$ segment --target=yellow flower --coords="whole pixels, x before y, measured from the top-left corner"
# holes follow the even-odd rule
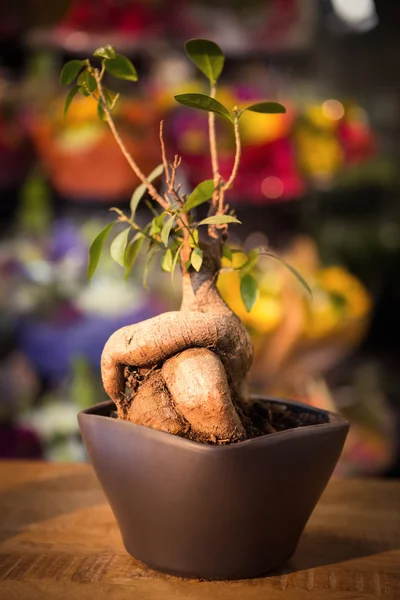
[[[333,176],[341,166],[342,160],[342,152],[341,147],[337,139],[332,135],[314,133],[308,130],[304,129],[297,134],[296,140],[299,152],[299,158],[300,164],[304,171],[315,177]]]
[[[327,131],[332,131],[336,129],[338,122],[328,117],[326,113],[323,109],[323,104],[316,104],[308,108],[306,112],[306,116],[309,120],[314,126]]]
[[[320,270],[316,275],[314,299],[308,306],[305,327],[305,336],[312,338],[321,338],[344,330],[363,321],[369,313],[371,308],[371,300],[365,288],[357,279],[341,267],[336,266]]]
[[[244,145],[261,144],[267,143],[283,137],[287,134],[291,119],[285,114],[274,114],[272,115],[249,112],[245,112],[242,116],[240,121],[241,135]]]

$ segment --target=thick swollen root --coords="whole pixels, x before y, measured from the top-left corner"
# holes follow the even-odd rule
[[[135,395],[134,400],[127,411],[126,418],[137,424],[161,430],[172,434],[183,435],[188,431],[189,427],[179,415],[172,405],[170,394],[166,388],[164,379],[160,371],[154,371],[149,377],[141,386]]]
[[[207,348],[215,352],[221,360],[227,373],[231,387],[236,389],[245,377],[250,367],[252,359],[252,346],[243,324],[233,315],[219,315],[196,312],[177,312],[165,313],[137,324],[124,327],[115,332],[108,340],[103,351],[101,362],[103,384],[106,392],[114,402],[118,403],[125,391],[124,366],[140,368],[161,364],[178,353],[191,348]]]
[[[166,313],[138,324],[122,328],[112,335],[105,346],[102,357],[102,376],[105,390],[118,406],[120,415],[139,424],[205,441],[217,442],[238,440],[245,438],[245,431],[232,402],[232,394],[237,398],[240,393],[241,384],[245,378],[250,367],[252,358],[252,347],[244,326],[232,313],[222,314],[183,311]],[[119,408],[126,405],[124,369],[126,365],[137,369],[159,367],[140,387],[127,411]]]
[[[231,441],[246,438],[245,431],[231,399],[231,393],[224,368],[218,356],[212,351],[202,348],[194,348],[185,351],[167,360],[162,367],[162,374],[169,391],[179,412],[190,425],[192,433],[199,438],[203,437],[210,441]]]

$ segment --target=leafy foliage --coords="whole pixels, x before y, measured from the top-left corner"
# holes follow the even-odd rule
[[[114,223],[110,223],[99,233],[93,241],[90,247],[89,252],[88,275],[89,280],[91,279],[96,269],[99,262],[102,250],[106,240],[110,232],[114,225]]]
[[[306,281],[300,273],[291,265],[283,259],[272,252],[264,249],[260,253],[276,260],[282,263],[295,277],[298,281],[308,293],[312,299],[313,295],[312,290]]]
[[[84,61],[78,60],[71,60],[66,63],[63,67],[60,76],[60,81],[61,85],[68,85],[74,82],[81,70],[84,64]]]
[[[131,61],[126,57],[122,55],[116,53],[115,57],[105,61],[105,69],[108,73],[117,78],[132,81],[138,81],[138,76],[137,72]]]
[[[165,213],[160,214],[162,215],[158,215],[153,218],[151,222],[150,232],[150,236],[158,236],[161,232],[163,228],[164,224]]]
[[[146,185],[142,183],[136,189],[133,193],[131,199],[130,203],[131,215],[133,219],[138,205],[141,199],[144,195],[147,189]],[[159,164],[147,177],[148,182],[152,182],[160,176],[162,175],[164,169],[163,164]]]
[[[214,84],[218,79],[223,69],[225,60],[224,55],[220,47],[215,43],[209,40],[201,39],[193,39],[185,42],[185,49],[186,53],[189,58],[209,80],[211,84]]]
[[[164,254],[162,258],[161,266],[163,270],[167,272],[171,272],[172,271],[173,261],[173,256],[172,251],[169,247]]]
[[[66,117],[69,107],[72,101],[75,96],[79,91],[80,87],[76,85],[69,91],[66,97],[65,103],[64,106],[64,118]]]
[[[233,257],[233,254],[231,249],[226,243],[222,245],[222,247],[221,252],[223,257],[224,257],[231,262]]]
[[[191,254],[190,261],[191,259],[191,264],[196,271],[200,271],[202,265],[203,259],[203,253],[201,249],[197,247],[195,248],[194,248]]]
[[[149,268],[155,254],[162,250],[161,267],[173,277],[176,266],[181,260],[181,253],[186,244],[190,246],[190,257],[185,267],[200,271],[203,264],[203,252],[200,247],[198,227],[202,225],[220,227],[225,235],[227,225],[241,223],[233,214],[223,214],[223,209],[196,223],[190,213],[195,208],[211,200],[215,194],[222,193],[231,187],[240,158],[239,117],[246,111],[267,114],[282,114],[287,111],[280,103],[265,101],[252,104],[241,110],[233,107],[231,111],[215,98],[216,83],[223,70],[225,58],[221,48],[211,40],[193,39],[185,43],[185,50],[188,57],[209,80],[211,95],[194,93],[175,95],[176,101],[184,106],[223,116],[233,123],[237,150],[233,171],[226,183],[218,182],[219,187],[215,189],[213,179],[202,181],[187,195],[178,193],[179,187],[175,189],[175,173],[173,165],[169,165],[164,154],[162,164],[158,165],[134,191],[130,201],[130,217],[117,208],[112,209],[118,214],[116,221],[126,224],[109,245],[112,259],[125,269],[125,279],[129,276],[142,249],[147,247],[143,281],[145,288]],[[91,96],[97,103],[98,118],[108,122],[121,146],[123,142],[115,134],[112,113],[120,95],[107,89],[101,82],[105,72],[116,78],[134,82],[139,79],[134,65],[127,57],[117,53],[114,47],[108,44],[95,50],[93,55],[99,67],[93,66],[89,59],[68,61],[61,70],[60,81],[62,85],[73,85],[65,98],[64,117],[78,91],[85,97]],[[243,261],[238,264],[233,255],[238,251],[223,243],[222,256],[232,264],[231,268],[240,272],[240,293],[247,310],[251,310],[257,298],[258,292],[257,281],[253,274],[260,253],[265,254],[283,263],[311,295],[311,289],[301,275],[290,265],[270,251],[251,250],[247,255],[243,252]],[[162,209],[160,214],[147,199],[146,204],[152,213],[152,219],[144,226],[140,226],[135,220],[138,205],[148,189],[154,199],[154,188],[148,186],[166,170],[167,193],[157,196]],[[88,274],[89,279],[93,276],[108,236],[115,223],[107,225],[94,239],[89,251]],[[125,155],[134,163],[126,150]],[[129,241],[131,230],[135,234]],[[179,163],[181,159],[175,158],[175,164]]]
[[[167,248],[168,245],[170,233],[175,221],[175,215],[172,215],[166,222],[163,227],[161,231],[161,240]]]
[[[232,223],[241,224],[241,222],[235,217],[231,215],[213,215],[215,216],[208,217],[204,219],[198,223],[198,226],[203,225],[220,225]]]
[[[130,226],[122,231],[116,236],[111,244],[110,249],[110,253],[113,260],[123,267],[125,266],[125,253],[128,242],[128,238],[130,230]]]
[[[189,242],[191,247],[193,248],[198,246],[199,244],[199,234],[198,229],[192,229],[190,238]]]
[[[217,114],[221,115],[227,118],[232,121],[231,115],[229,111],[225,106],[215,99],[207,95],[198,93],[188,93],[186,94],[175,95],[174,97],[177,102],[188,107],[194,108],[205,111],[209,112],[213,112]]]
[[[94,56],[106,59],[115,59],[116,57],[116,52],[114,47],[108,44],[104,46],[99,48],[94,52]]]
[[[140,251],[143,245],[144,240],[146,239],[144,234],[140,231],[131,241],[126,248],[124,256],[125,275],[124,276],[125,280],[127,279],[134,265]]]
[[[284,106],[276,102],[269,102],[265,101],[263,102],[256,103],[245,108],[242,112],[247,111],[265,114],[283,114],[287,112]]]
[[[97,84],[95,79],[87,70],[83,72],[85,76],[84,82],[84,86],[88,89],[89,92],[94,92],[97,88]]]
[[[152,260],[157,252],[159,251],[159,247],[155,245],[150,244],[150,246],[147,252],[145,265],[143,277],[143,285],[147,290],[147,279],[150,266]]]
[[[214,184],[213,180],[205,180],[196,186],[196,188],[188,196],[182,208],[182,212],[187,212],[211,199],[214,191]]]
[[[251,272],[254,268],[258,260],[259,256],[259,251],[258,249],[254,249],[249,252],[245,261],[240,267],[241,271],[246,273]]]
[[[97,107],[97,111],[99,118],[103,121],[107,121],[106,113],[105,112],[103,106],[99,103]]]
[[[258,287],[257,280],[253,276],[246,272],[241,278],[240,283],[240,289],[241,297],[245,306],[249,313],[255,303],[258,296]]]
[[[171,280],[173,280],[175,270],[178,262],[179,262],[180,258],[180,253],[183,247],[183,243],[181,243],[177,248],[175,252],[175,255],[173,261],[171,272]]]
[[[107,104],[108,108],[111,110],[114,108],[120,96],[120,94],[119,93],[111,92],[110,90],[104,89],[104,94]]]

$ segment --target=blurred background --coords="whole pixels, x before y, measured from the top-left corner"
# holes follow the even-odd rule
[[[300,270],[315,290],[311,304],[291,275],[276,262],[263,257],[256,270],[262,291],[252,311],[245,314],[239,300],[237,274],[221,274],[219,284],[224,298],[248,325],[257,350],[252,375],[253,391],[302,401],[343,413],[353,424],[337,473],[344,475],[400,476],[400,321],[400,186],[398,169],[400,124],[399,3],[386,0],[45,0],[5,0],[0,7],[0,457],[76,461],[86,459],[76,423],[76,411],[105,399],[100,380],[99,359],[104,343],[114,330],[179,306],[179,283],[171,288],[169,275],[155,270],[144,290],[140,265],[125,285],[120,267],[105,254],[90,286],[86,276],[88,246],[96,233],[111,219],[110,206],[126,208],[137,183],[90,99],[75,97],[65,122],[62,113],[66,90],[59,87],[59,71],[66,60],[85,57],[107,42],[131,58],[140,73],[139,83],[122,82],[113,88],[123,94],[115,115],[131,152],[147,174],[159,163],[158,126],[163,117],[169,155],[183,154],[181,181],[187,189],[210,176],[205,116],[173,103],[174,93],[208,90],[182,52],[185,39],[204,36],[220,44],[228,57],[218,96],[227,106],[264,99],[281,101],[288,114],[268,117],[246,112],[242,119],[243,160],[230,202],[245,225],[234,230],[232,243],[247,250],[267,243]],[[233,136],[223,121],[217,121],[222,170],[229,170],[233,157]]]

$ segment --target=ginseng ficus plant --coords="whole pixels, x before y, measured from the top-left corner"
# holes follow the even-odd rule
[[[226,202],[238,171],[241,156],[240,119],[245,111],[270,114],[285,112],[285,107],[275,102],[261,102],[240,108],[236,106],[229,109],[216,99],[217,83],[224,66],[224,54],[216,43],[206,40],[195,39],[187,42],[185,48],[187,56],[209,80],[210,95],[194,93],[174,96],[178,103],[208,113],[208,122],[212,178],[199,183],[189,195],[182,193],[179,177],[180,156],[169,161],[163,138],[163,122],[160,127],[161,164],[148,175],[144,174],[128,151],[116,127],[113,112],[119,97],[104,86],[104,74],[134,82],[138,79],[135,67],[127,57],[119,54],[109,45],[97,49],[91,59],[69,61],[61,71],[61,84],[75,84],[66,97],[65,114],[77,92],[97,101],[98,115],[109,127],[124,156],[142,184],[133,192],[129,215],[115,208],[116,219],[100,232],[91,245],[88,269],[89,279],[95,271],[105,242],[115,223],[123,223],[127,226],[113,240],[110,247],[111,256],[125,271],[126,278],[130,273],[140,252],[146,253],[145,279],[152,258],[159,252],[162,269],[173,274],[178,264],[182,273],[182,303],[179,311],[169,312],[116,331],[106,343],[101,360],[102,379],[106,392],[115,403],[119,418],[207,443],[227,443],[243,440],[255,434],[246,413],[248,393],[247,376],[252,363],[253,347],[245,326],[223,301],[217,290],[217,280],[223,255],[231,263],[234,250],[228,246],[228,226],[241,224]],[[231,174],[226,181],[220,175],[215,124],[215,116],[228,120],[233,129],[236,148]],[[278,258],[267,249],[251,250],[240,268],[241,295],[247,310],[251,309],[257,297],[257,281],[251,274],[260,252]],[[152,220],[143,227],[136,220],[137,206],[147,193],[151,199]],[[208,216],[198,222],[192,210],[208,202]],[[163,174],[166,192],[161,194],[153,182]],[[308,290],[307,284],[292,267],[286,264]]]

